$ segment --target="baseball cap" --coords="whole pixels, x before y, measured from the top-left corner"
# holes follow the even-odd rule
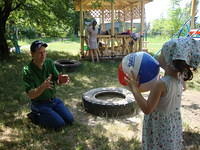
[[[37,40],[33,42],[32,43],[30,47],[31,52],[35,52],[37,49],[43,47],[41,46],[46,47],[48,46],[45,42],[38,40]]]

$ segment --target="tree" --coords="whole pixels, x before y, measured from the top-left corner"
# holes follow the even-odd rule
[[[177,33],[184,23],[190,18],[189,16],[190,8],[190,4],[187,4],[185,8],[181,8],[180,6],[180,2],[183,0],[171,0],[171,6],[168,11],[168,16],[165,18],[158,19],[153,22],[153,27],[152,25],[151,33],[161,33],[161,34],[166,36],[171,37],[176,33]],[[189,31],[184,31],[186,32],[188,32]]]
[[[79,13],[75,12],[73,2],[72,0],[4,0],[0,2],[0,59],[4,59],[9,57],[9,49],[8,45],[6,41],[6,26],[9,22],[9,20],[14,20],[16,24],[21,26],[21,32],[27,34],[27,33],[34,34],[44,34],[48,36],[52,36],[57,37],[65,35],[69,32],[70,33],[78,33],[79,27]]]
[[[185,8],[181,8],[180,6],[180,2],[183,0],[171,0],[171,7],[168,12],[168,26],[167,30],[169,31],[170,36],[172,36],[176,33],[182,28],[186,28],[185,29],[187,28],[183,27],[184,23],[190,18],[189,13],[190,15],[190,6],[189,8],[187,4]],[[186,35],[181,35],[184,36]]]
[[[0,2],[0,59],[8,58],[9,56],[9,51],[8,44],[7,44],[5,35],[6,31],[6,23],[8,19],[9,15],[10,17],[11,12],[17,9],[26,2],[24,1],[26,0],[4,0]]]
[[[44,33],[46,36],[57,37],[62,36],[60,35],[65,34],[65,37],[67,32],[72,32],[73,34],[74,29],[79,23],[79,19],[77,19],[77,17],[79,18],[79,13],[75,11],[73,6],[73,1],[69,0],[26,0],[26,3],[17,11],[8,18],[16,18],[16,23],[17,21],[18,25],[23,26],[22,30],[23,34],[30,30],[34,32],[34,31],[38,34]],[[78,28],[79,30],[79,24]]]
[[[152,26],[151,33],[157,35],[157,34],[161,35],[166,31],[164,31],[166,19],[165,18],[162,18],[154,20]]]

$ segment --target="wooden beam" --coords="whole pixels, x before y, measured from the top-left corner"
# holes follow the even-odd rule
[[[124,8],[123,13],[124,11],[123,16],[123,18],[122,29],[124,33],[126,29],[125,25],[126,21],[126,14],[127,16],[126,11],[127,8]]]
[[[80,42],[81,40],[80,44],[81,42],[80,48],[81,46],[81,54],[83,57],[84,53],[84,43],[83,30],[84,23],[83,18],[83,9],[82,0],[80,2]]]
[[[105,13],[104,15],[104,10],[102,10],[102,30],[104,33],[106,29],[105,26],[104,20],[106,19],[104,17]]]
[[[130,8],[131,12],[131,32],[133,32],[133,7]]]
[[[141,0],[141,18],[140,31],[140,36],[139,47],[139,51],[142,51],[142,46],[143,38],[141,36],[143,35],[144,27],[144,0]]]
[[[115,9],[119,9],[125,7],[127,8],[128,7],[132,5],[136,5],[140,4],[141,0],[116,0],[114,1]],[[92,2],[95,0],[74,0],[75,8],[78,11],[80,11],[80,1],[82,4],[82,10],[84,11],[91,10],[95,10],[92,6]],[[110,2],[106,1],[101,1],[102,6],[103,7],[99,9],[104,9],[105,11],[105,7],[107,9],[109,8],[110,10]],[[144,0],[144,2],[145,4],[152,1],[154,0]]]
[[[192,30],[193,29],[195,28],[195,22],[196,10],[197,6],[195,5],[197,5],[196,0],[192,0],[191,11],[191,23],[190,25]]]
[[[114,30],[114,4],[115,3],[111,2],[111,37],[112,41],[111,39],[111,46],[113,52],[114,50],[114,33],[115,35]]]
[[[81,0],[82,2],[83,7],[85,4],[88,4],[92,2],[91,0]]]

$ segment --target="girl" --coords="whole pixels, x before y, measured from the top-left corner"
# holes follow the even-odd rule
[[[90,49],[89,52],[92,59],[92,62],[94,62],[94,54],[96,54],[96,58],[98,63],[99,61],[98,50],[97,36],[98,32],[97,27],[96,29],[97,22],[94,20],[91,25],[92,26],[89,26],[87,30],[89,37],[88,42],[87,42],[89,46]]]
[[[191,69],[192,68],[196,69],[200,61],[200,45],[199,41],[195,41],[190,38],[183,38],[181,39],[175,39],[171,40],[165,44],[161,50],[161,54],[159,57],[160,66],[165,70],[165,75],[159,80],[155,84],[151,91],[147,100],[145,100],[141,93],[140,93],[138,89],[139,85],[138,81],[133,74],[128,76],[128,78],[125,78],[128,84],[128,86],[132,92],[141,110],[145,113],[144,118],[143,127],[142,144],[143,150],[182,150],[182,123],[180,109],[181,103],[182,87],[181,80],[180,76],[183,76],[184,81],[191,80],[193,76]]]

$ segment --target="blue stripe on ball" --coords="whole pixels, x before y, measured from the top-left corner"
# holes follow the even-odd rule
[[[158,75],[159,71],[159,64],[152,56],[147,53],[144,52],[142,60],[140,67],[139,74],[138,72],[140,79],[139,81],[141,85],[142,84],[150,81],[153,79],[156,79],[154,78]]]

